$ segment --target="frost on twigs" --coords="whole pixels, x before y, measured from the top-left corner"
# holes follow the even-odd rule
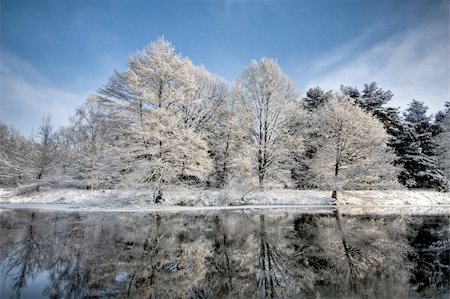
[[[371,115],[358,106],[347,96],[340,93],[334,93],[331,99],[326,102],[323,106],[313,113],[311,120],[312,124],[311,129],[316,137],[314,140],[315,154],[309,161],[309,167],[315,175],[316,185],[332,190],[374,188],[378,185],[396,184],[397,169],[392,164],[396,156],[387,145],[389,137],[385,131],[382,124]]]
[[[122,73],[116,73],[105,87],[99,90],[99,100],[114,112],[110,118],[122,132],[114,146],[118,149],[118,154],[125,163],[124,168],[125,180],[136,185],[143,184],[151,185],[154,189],[154,200],[159,203],[164,197],[164,186],[180,182],[188,181],[198,183],[205,181],[212,167],[206,128],[213,118],[214,113],[226,96],[224,83],[203,69],[192,64],[190,60],[177,54],[171,44],[163,39],[162,38],[129,58],[128,69]]]
[[[257,175],[260,188],[263,189],[268,178],[278,171],[288,156],[292,139],[289,132],[291,118],[290,113],[294,108],[294,103],[297,99],[297,94],[295,90],[293,82],[285,75],[277,63],[271,59],[264,58],[259,61],[252,61],[250,65],[236,82],[233,91],[233,96],[238,99],[241,113],[245,115],[247,120],[247,128],[250,133],[251,147],[254,163],[253,172]]]
[[[91,95],[70,119],[70,124],[55,131],[47,116],[31,138],[25,138],[12,128],[0,122],[0,184],[17,188],[16,194],[33,196],[36,192],[44,193],[50,188],[70,188],[74,190],[104,190],[110,193],[133,190],[130,200],[118,195],[110,199],[133,205],[234,205],[250,203],[272,203],[287,202],[280,196],[290,196],[289,202],[304,202],[282,191],[290,189],[312,189],[325,190],[338,200],[343,190],[381,189],[398,189],[398,182],[409,188],[449,191],[450,103],[432,119],[424,103],[413,100],[402,119],[399,109],[386,106],[394,94],[378,87],[375,82],[365,85],[361,93],[357,88],[341,86],[340,92],[326,91],[318,87],[310,88],[301,100],[293,83],[274,59],[265,58],[253,61],[232,84],[215,75],[176,52],[171,43],[161,38],[131,55],[124,70],[114,72],[108,82]]]

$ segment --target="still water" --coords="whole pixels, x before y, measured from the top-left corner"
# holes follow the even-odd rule
[[[450,265],[449,210],[431,215],[404,212],[398,213],[366,213],[360,210],[330,208],[317,211],[308,211],[297,209],[264,211],[260,210],[249,210],[143,213],[68,212],[26,210],[0,210],[0,298],[303,298],[449,298]]]

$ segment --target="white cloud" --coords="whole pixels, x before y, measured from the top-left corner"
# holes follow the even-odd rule
[[[68,117],[74,113],[75,108],[81,105],[87,97],[88,93],[74,93],[52,86],[49,80],[38,71],[28,62],[17,57],[12,54],[5,51],[0,51],[0,120],[14,126],[25,135],[29,136],[33,128],[37,128],[40,124],[43,115],[50,113],[52,116],[52,121],[55,127],[68,124]]]
[[[349,62],[344,59],[349,56],[343,52],[351,50],[347,47],[341,48],[342,53],[332,52],[329,57],[323,57],[312,64],[316,66],[323,66],[320,71],[322,75],[309,82],[306,87],[320,86],[325,89],[338,89],[341,84],[362,88],[364,83],[375,81],[384,89],[389,89],[395,94],[390,105],[405,108],[413,98],[425,102],[429,107],[431,112],[435,112],[443,108],[444,102],[449,100],[449,33],[448,24],[428,24],[391,37],[362,52]]]

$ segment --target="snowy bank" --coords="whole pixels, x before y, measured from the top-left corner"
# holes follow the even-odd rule
[[[332,205],[331,191],[305,190],[294,190],[278,189],[263,191],[216,190],[186,189],[174,189],[165,191],[164,196],[164,201],[160,206],[194,206],[198,207],[213,206],[269,205]],[[153,192],[149,190],[87,190],[65,189],[51,189],[24,195],[15,195],[14,190],[0,189],[0,203],[29,204],[69,204],[81,207],[112,208],[147,208],[153,205]],[[390,190],[392,191],[343,191],[338,193],[338,199],[337,203],[341,206],[350,205],[373,206],[406,205],[421,206],[450,205],[450,193],[444,193],[433,191]]]

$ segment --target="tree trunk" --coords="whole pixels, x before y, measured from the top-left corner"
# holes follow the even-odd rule
[[[162,194],[162,190],[160,186],[159,185],[157,193],[155,197],[155,201],[153,201],[157,204],[162,202],[163,200]]]
[[[339,161],[337,160],[335,164],[335,180],[336,182],[337,178],[339,170]],[[337,191],[336,189],[334,190],[332,192],[332,196],[331,196],[336,202],[337,198]],[[336,188],[336,186],[334,187]]]
[[[261,148],[261,144],[260,143],[258,150],[258,172],[259,188],[262,189],[263,189],[264,185],[264,178],[263,161],[262,152]]]
[[[261,172],[259,174],[259,187],[262,191],[264,188],[264,174],[265,173]]]
[[[332,196],[331,197],[336,200],[337,198],[337,191],[335,190],[332,191]]]
[[[157,193],[155,197],[155,203],[157,204],[161,202],[163,200],[162,195],[163,174],[160,171],[158,178],[158,186]],[[159,86],[158,101],[158,108],[161,109],[162,107],[162,94],[163,84],[161,81]],[[159,146],[158,157],[161,163],[162,163],[162,156],[163,144],[162,140],[159,140]],[[161,119],[158,120],[161,121]]]
[[[224,162],[222,168],[222,174],[220,179],[219,186],[223,188],[228,182],[228,166],[229,152],[230,136],[231,138],[230,133],[228,133],[226,141],[226,144],[224,154]]]

